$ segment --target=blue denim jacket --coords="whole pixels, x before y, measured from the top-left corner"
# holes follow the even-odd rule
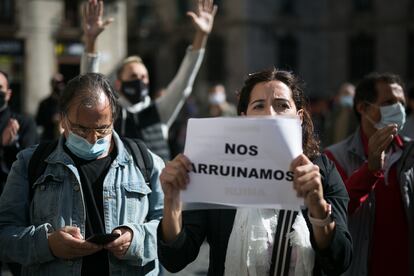
[[[34,197],[29,203],[28,164],[35,147],[27,149],[19,153],[10,173],[4,191],[0,198],[0,257],[2,261],[22,263],[23,267],[22,275],[81,275],[82,258],[67,260],[59,259],[53,256],[48,245],[48,234],[65,226],[78,226],[85,237],[85,207],[78,170],[69,156],[63,149],[65,139],[61,137],[57,147],[46,160],[48,164],[43,174],[34,184]],[[122,260],[116,258],[109,252],[110,275],[158,275],[157,244],[156,232],[158,224],[162,216],[163,204],[163,195],[159,179],[159,175],[164,165],[162,160],[157,156],[151,153],[154,161],[150,186],[145,183],[143,176],[117,134],[113,133],[113,139],[118,150],[118,154],[110,167],[103,184],[103,201],[105,230],[108,234],[115,228],[121,226],[129,227],[133,232],[133,239],[129,248]]]

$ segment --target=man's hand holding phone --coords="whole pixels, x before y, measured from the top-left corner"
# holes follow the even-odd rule
[[[111,252],[116,257],[120,259],[126,254],[127,250],[128,250],[133,238],[133,232],[130,228],[126,227],[119,227],[112,231],[112,234],[119,234],[120,236],[116,239],[113,241],[109,243],[104,245],[104,248]]]
[[[102,233],[104,234],[94,234],[88,238],[87,237],[86,241],[99,245],[104,245],[113,241],[119,237],[121,235],[117,233],[112,233],[108,234]]]
[[[50,249],[54,256],[64,259],[69,259],[81,257],[93,254],[101,250],[103,247],[102,245],[98,245],[84,240],[80,232],[79,228],[71,226],[68,226],[61,228],[48,235],[48,244]]]

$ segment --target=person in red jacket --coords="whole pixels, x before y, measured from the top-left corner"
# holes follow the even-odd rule
[[[405,122],[405,99],[403,85],[399,77],[395,75],[373,73],[363,78],[357,86],[354,101],[354,110],[359,120],[360,126],[353,135],[342,141],[329,147],[325,151],[329,158],[334,161],[345,183],[350,199],[348,207],[349,217],[349,226],[354,242],[354,257],[348,275],[414,275],[413,262],[413,233],[414,217],[413,198],[414,146],[412,142],[404,141],[399,134]]]

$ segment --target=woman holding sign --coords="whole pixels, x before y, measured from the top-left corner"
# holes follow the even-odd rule
[[[279,116],[283,115],[298,116],[302,122],[303,142],[303,153],[290,163],[293,174],[293,190],[299,197],[303,197],[306,209],[301,212],[285,210],[242,208],[236,210],[224,209],[189,211],[182,212],[182,205],[180,199],[180,191],[186,188],[189,181],[188,172],[192,169],[190,160],[181,154],[167,164],[160,177],[165,196],[164,201],[164,216],[158,228],[158,252],[159,258],[164,267],[173,272],[179,271],[196,258],[201,245],[206,237],[210,247],[210,262],[208,275],[338,275],[344,272],[350,264],[352,255],[352,242],[347,227],[347,214],[348,196],[341,179],[334,165],[323,155],[319,154],[318,144],[313,134],[313,127],[309,114],[306,109],[304,96],[299,82],[291,73],[274,69],[250,74],[239,95],[238,114],[242,116]]]

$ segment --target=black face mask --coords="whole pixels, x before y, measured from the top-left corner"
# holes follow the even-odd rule
[[[122,82],[121,87],[121,91],[126,98],[132,103],[130,104],[136,104],[144,100],[147,95],[148,97],[148,86],[145,84],[140,80],[134,80],[132,81],[126,81]]]

